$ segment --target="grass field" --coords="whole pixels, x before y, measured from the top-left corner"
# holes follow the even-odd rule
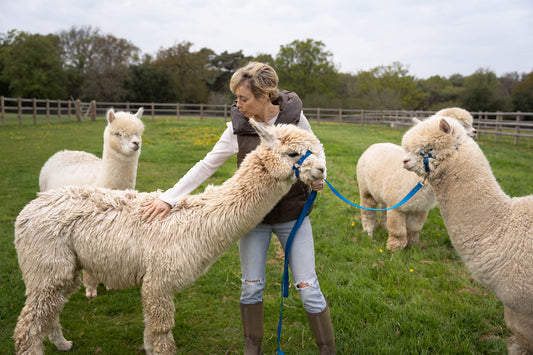
[[[473,279],[452,247],[438,209],[433,209],[421,234],[421,244],[393,254],[385,249],[387,234],[379,228],[372,241],[362,230],[359,210],[340,201],[326,186],[318,197],[311,217],[314,230],[317,270],[321,286],[330,306],[339,354],[470,354],[505,353],[508,334],[503,321],[503,308],[497,299]],[[14,354],[12,336],[17,317],[24,303],[24,286],[17,263],[13,242],[13,224],[18,213],[37,194],[39,170],[49,156],[61,149],[84,150],[101,156],[104,119],[100,118],[95,122],[78,122],[20,127],[12,125],[0,128],[0,199],[0,354]],[[242,336],[239,311],[240,275],[238,248],[234,245],[193,285],[175,296],[176,312],[174,334],[179,354],[242,354]],[[139,289],[106,291],[101,284],[98,299],[87,300],[82,289],[71,297],[61,316],[65,337],[75,342],[74,354],[141,354],[143,322]],[[222,119],[182,119],[178,122],[174,119],[147,120],[138,172],[137,189],[143,191],[169,188],[191,167],[209,151],[225,127]],[[313,130],[325,146],[328,163],[328,180],[351,201],[359,201],[355,172],[357,159],[369,145],[379,142],[400,143],[404,129],[328,124],[313,125]],[[511,196],[531,194],[533,182],[533,142],[524,140],[517,146],[502,138],[497,144],[487,135],[480,143],[502,188]],[[290,297],[284,301],[282,348],[286,354],[315,354],[316,349],[302,305],[296,291],[291,286]],[[272,242],[267,269],[267,286],[265,292],[265,330],[264,349],[266,354],[275,354],[280,301],[280,284],[283,266],[283,254],[278,244]],[[233,174],[236,165],[233,157],[207,183],[219,184]],[[46,340],[46,354],[60,353]]]

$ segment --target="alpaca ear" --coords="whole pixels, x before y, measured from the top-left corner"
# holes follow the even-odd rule
[[[143,107],[140,107],[137,112],[134,116],[139,119],[141,118],[144,110]]]
[[[261,139],[266,145],[268,148],[273,149],[278,145],[280,141],[279,140],[271,129],[269,129],[266,125],[262,125],[260,124],[256,121],[250,117],[249,121],[252,126],[256,132],[257,132]]]
[[[422,122],[422,121],[415,117],[411,117],[413,118],[411,119],[414,124],[416,125]]]
[[[107,119],[108,123],[112,123],[115,119],[116,118],[115,113],[113,108],[112,108],[107,111]]]
[[[450,125],[445,119],[441,119],[439,123],[439,129],[443,132],[447,134],[451,133],[452,129]]]

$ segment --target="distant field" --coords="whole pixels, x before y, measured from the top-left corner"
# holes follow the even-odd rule
[[[326,186],[316,200],[312,216],[319,281],[330,306],[339,354],[471,354],[504,353],[509,332],[505,329],[502,304],[472,278],[451,245],[438,208],[433,209],[422,232],[420,245],[395,253],[386,250],[386,232],[379,228],[372,241],[362,230],[359,210],[339,201]],[[17,263],[13,242],[13,224],[18,212],[37,194],[39,170],[49,156],[61,149],[84,150],[101,156],[104,119],[100,117],[95,121],[0,127],[1,168],[0,173],[0,284],[0,354],[14,354],[12,332],[24,301],[24,286]],[[238,249],[235,244],[191,287],[175,296],[176,312],[174,334],[179,354],[242,354],[242,335],[239,310],[240,276]],[[72,296],[61,316],[65,336],[75,343],[74,354],[141,354],[144,328],[139,289],[107,291],[101,284],[98,299],[87,300],[82,289]],[[141,191],[164,190],[174,185],[182,175],[208,152],[226,127],[222,119],[161,119],[147,120],[138,172],[137,189]],[[313,130],[325,147],[328,164],[328,180],[351,201],[359,201],[355,171],[357,159],[369,145],[379,142],[400,143],[404,129],[400,128],[312,123]],[[480,143],[502,188],[511,196],[531,194],[533,183],[533,141],[524,139],[518,146],[505,136],[497,143],[488,135]],[[290,297],[284,301],[282,348],[286,354],[316,354],[316,348],[299,296],[291,286]],[[270,249],[265,296],[265,354],[275,354],[280,301],[280,284],[283,266],[283,253],[274,241]],[[207,183],[219,184],[232,175],[236,164],[232,157]],[[46,340],[46,354],[60,353]]]

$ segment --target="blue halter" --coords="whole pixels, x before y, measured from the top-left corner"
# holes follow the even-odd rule
[[[426,174],[427,173],[430,171],[429,166],[429,158],[434,158],[431,153],[425,153],[427,154],[421,153],[420,154],[422,157],[423,155],[423,161]]]
[[[310,151],[307,151],[305,155],[304,155],[294,164],[292,169],[295,171],[295,174],[298,179],[300,175],[299,167],[300,168],[302,164],[305,160],[307,158],[312,154]]]

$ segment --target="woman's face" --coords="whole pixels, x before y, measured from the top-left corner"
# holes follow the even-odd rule
[[[237,107],[244,116],[248,118],[253,118],[257,121],[265,122],[264,112],[265,113],[266,104],[268,101],[266,95],[259,98],[256,98],[253,94],[248,83],[244,83],[237,88],[235,93],[237,97]]]

